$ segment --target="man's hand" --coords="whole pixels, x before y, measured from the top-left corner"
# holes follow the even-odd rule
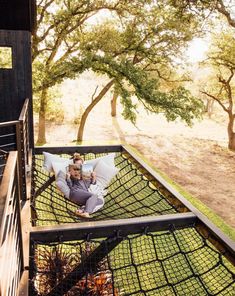
[[[96,180],[96,173],[93,171],[91,174],[92,181],[95,182]]]

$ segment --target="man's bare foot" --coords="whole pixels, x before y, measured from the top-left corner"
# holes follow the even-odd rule
[[[75,211],[75,215],[76,215],[83,218],[90,218],[90,217],[89,213],[82,210],[83,209],[78,209]]]

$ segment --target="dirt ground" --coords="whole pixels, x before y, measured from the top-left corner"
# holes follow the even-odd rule
[[[154,166],[162,171],[174,181],[217,213],[226,222],[233,227],[235,227],[235,153],[227,150],[226,118],[222,115],[218,114],[212,119],[205,118],[203,121],[196,121],[192,128],[186,126],[180,121],[168,123],[162,115],[148,114],[140,108],[136,127],[126,120],[120,115],[122,107],[118,106],[118,114],[116,119],[111,119],[109,107],[108,96],[101,104],[94,109],[88,118],[85,129],[84,136],[84,144],[107,144],[126,143],[132,145],[149,160]],[[74,140],[76,139],[77,127],[73,124],[68,124],[64,122],[58,125],[48,124],[47,129],[47,145],[54,146],[74,145]],[[64,107],[66,115],[71,106],[67,101]],[[68,87],[66,95],[70,94]],[[37,134],[37,123],[35,131]],[[73,85],[70,91],[73,92]],[[71,113],[67,116],[71,117]]]
[[[187,139],[182,136],[178,136],[173,138],[167,138],[157,137],[154,139],[148,139],[149,146],[143,148],[144,136],[134,141],[133,145],[147,157],[151,162],[155,166],[165,173],[173,180],[180,185],[187,191],[212,209],[230,225],[235,227],[235,154],[229,152],[214,141],[198,139]]]

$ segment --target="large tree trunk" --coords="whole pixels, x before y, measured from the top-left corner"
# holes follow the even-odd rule
[[[46,122],[45,117],[46,119],[46,113],[47,95],[48,91],[47,89],[43,89],[41,95],[40,103],[39,116],[38,134],[37,144],[40,145],[45,144],[46,142],[46,130],[45,126]]]
[[[108,91],[114,83],[114,79],[113,79],[102,89],[98,95],[88,106],[85,110],[81,118],[81,120],[78,131],[77,137],[77,141],[79,142],[83,140],[83,136],[85,124],[88,116],[91,111],[94,107],[103,97]],[[94,131],[95,133],[95,129],[94,127]]]
[[[117,111],[117,104],[118,92],[115,90],[113,94],[113,96],[111,102],[111,115],[112,117],[116,117]]]
[[[235,114],[229,113],[229,121],[227,129],[229,141],[228,142],[228,148],[233,151],[235,151],[235,137],[234,126]]]

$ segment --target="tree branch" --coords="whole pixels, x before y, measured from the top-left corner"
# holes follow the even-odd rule
[[[95,100],[94,99],[94,97],[97,91],[98,87],[98,84],[95,89],[93,95],[92,93],[91,101]]]
[[[229,111],[225,106],[220,100],[220,99],[211,94],[210,94],[205,91],[199,91],[202,93],[208,96],[213,99],[217,102],[218,102],[218,104],[222,107],[224,111],[228,113]]]
[[[216,8],[218,12],[219,12],[225,16],[229,24],[230,25],[235,28],[235,21],[233,18],[232,20],[231,14],[227,11],[225,6],[223,2],[223,0],[217,0]]]

